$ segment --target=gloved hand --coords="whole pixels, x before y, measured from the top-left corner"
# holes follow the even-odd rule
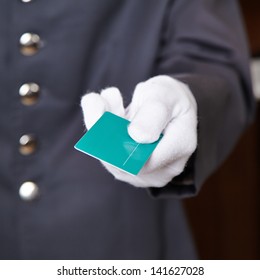
[[[118,89],[113,87],[102,90],[101,94],[95,93],[86,94],[81,101],[85,124],[88,130],[100,118],[105,111],[109,111],[115,114],[130,120],[131,122],[128,128],[128,132],[131,138],[140,143],[150,143],[156,141],[163,132],[163,137],[147,162],[137,176],[133,176],[110,165],[102,162],[106,169],[113,174],[116,179],[123,181],[135,186],[142,187],[162,187],[183,171],[187,161],[196,148],[197,144],[197,104],[187,85],[168,76],[156,76],[144,82],[139,83],[135,88],[131,104],[124,110],[121,94]]]

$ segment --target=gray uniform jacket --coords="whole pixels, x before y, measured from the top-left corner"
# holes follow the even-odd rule
[[[253,107],[248,66],[247,48],[236,1],[202,0],[50,0],[33,0],[29,2],[0,0],[0,259],[188,259],[196,256],[180,199],[197,194],[204,181],[221,163],[227,156],[252,117]],[[198,103],[199,117],[199,146],[183,174],[161,189],[140,189],[116,180],[101,166],[100,162],[75,150],[73,146],[85,131],[80,108],[80,99],[84,93],[92,91],[96,92],[105,87],[117,86],[123,94],[125,105],[129,104],[135,84],[158,74],[166,74],[186,82],[190,87]],[[22,185],[28,193],[18,194]],[[23,183],[32,182],[29,186]]]

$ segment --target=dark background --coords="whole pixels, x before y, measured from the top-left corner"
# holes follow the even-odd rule
[[[193,231],[201,259],[260,259],[260,167],[260,107],[258,101],[257,110],[257,115],[254,122],[245,133],[240,140],[234,151],[219,170],[214,174],[209,179],[203,187],[201,193],[197,197],[185,200],[185,204],[187,212]],[[250,49],[252,57],[260,56],[260,0],[240,0],[241,5],[249,41]]]

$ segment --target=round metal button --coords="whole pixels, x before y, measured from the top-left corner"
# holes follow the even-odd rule
[[[23,55],[29,56],[33,55],[38,52],[40,45],[41,40],[40,39],[39,35],[38,35],[34,33],[24,33],[20,38],[20,50]]]
[[[32,0],[21,0],[21,2],[26,3],[32,2]]]
[[[40,88],[38,84],[34,83],[26,83],[22,85],[19,90],[19,94],[21,98],[21,102],[25,105],[29,105],[28,106],[35,104],[38,100],[40,91]]]
[[[20,198],[26,201],[31,201],[38,197],[39,193],[39,187],[34,182],[28,181],[26,182],[25,182],[20,186],[19,193]]]
[[[26,134],[21,137],[19,141],[20,147],[19,145],[19,150],[22,155],[29,155],[35,152],[35,151],[37,147],[37,141],[34,135],[30,134]]]

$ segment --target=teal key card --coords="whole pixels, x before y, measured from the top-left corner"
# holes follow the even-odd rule
[[[153,143],[143,144],[135,142],[129,135],[127,129],[130,122],[127,120],[109,112],[105,112],[99,120],[93,125],[89,131],[85,133],[81,139],[74,146],[76,149],[93,157],[99,159],[112,165],[133,175],[137,175],[141,169],[145,164],[161,139],[162,135],[159,140]]]

